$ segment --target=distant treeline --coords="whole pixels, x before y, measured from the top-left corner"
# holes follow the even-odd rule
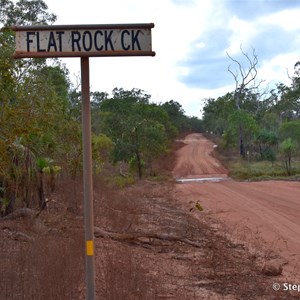
[[[267,91],[260,88],[259,84],[255,83],[257,71],[256,70],[257,57],[253,51],[253,59],[243,52],[243,53],[248,58],[249,64],[247,68],[236,61],[238,73],[233,73],[236,84],[236,90],[216,99],[212,98],[204,99],[202,125],[204,130],[212,134],[221,138],[221,146],[226,149],[235,149],[242,158],[253,161],[266,160],[273,162],[277,160],[282,160],[289,176],[293,174],[292,162],[297,160],[299,154],[300,140],[300,62],[297,62],[294,67],[294,74],[290,78],[290,86],[278,83],[274,89]]]

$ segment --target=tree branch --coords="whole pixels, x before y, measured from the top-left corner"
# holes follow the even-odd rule
[[[240,46],[241,53],[242,53],[249,63],[249,67],[247,72],[245,69],[243,65],[237,60],[230,56],[228,52],[226,52],[226,53],[230,60],[232,60],[238,66],[238,70],[240,74],[241,78],[241,82],[238,81],[238,77],[239,77],[237,73],[235,75],[231,70],[229,65],[228,70],[231,74],[232,74],[236,83],[236,88],[240,87],[239,88],[240,90],[244,90],[251,82],[255,81],[255,80],[257,76],[257,68],[258,60],[254,47],[253,50],[253,60],[251,60],[249,56],[242,48],[242,46]]]
[[[97,238],[101,237],[104,238],[109,238],[115,240],[129,242],[134,242],[145,243],[150,244],[153,239],[168,241],[180,242],[199,248],[203,246],[201,243],[194,241],[184,237],[165,234],[149,233],[141,232],[137,232],[121,233],[106,231],[98,227],[94,227],[94,236]],[[150,240],[147,242],[144,241],[145,238]]]

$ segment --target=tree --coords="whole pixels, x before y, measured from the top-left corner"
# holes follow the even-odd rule
[[[165,151],[168,137],[167,132],[167,128],[171,126],[167,113],[160,107],[154,104],[149,104],[149,96],[142,91],[137,89],[126,91],[122,89],[114,89],[113,94],[113,98],[104,100],[101,104],[101,116],[102,132],[112,139],[114,143],[113,158],[115,162],[120,161],[131,162],[131,165],[136,168],[139,177],[141,178],[143,174],[143,167],[146,164],[151,165],[152,159]]]
[[[93,170],[95,174],[96,174],[100,173],[103,165],[105,161],[108,161],[111,152],[113,148],[113,143],[111,139],[105,135],[103,134],[95,135],[97,134],[92,134],[92,148],[93,166]]]
[[[293,154],[295,154],[297,148],[297,144],[290,138],[286,138],[280,145],[280,150],[283,155],[284,164],[286,169],[289,176],[292,175],[292,167],[291,163]]]
[[[281,121],[288,121],[300,118],[300,62],[297,62],[294,67],[294,75],[289,77],[291,81],[290,87],[282,83],[277,84],[276,89],[271,90],[271,95],[270,100],[271,98],[272,104],[271,111],[277,114]]]
[[[300,142],[300,120],[294,120],[292,121],[286,122],[282,123],[282,124],[279,129],[279,135],[282,141],[283,140],[289,138],[293,139],[292,140]]]
[[[187,126],[186,122],[186,118],[185,113],[180,103],[176,101],[172,100],[169,101],[164,103],[161,106],[167,113],[171,122],[176,129],[181,132],[185,130]]]
[[[246,98],[247,93],[251,92],[251,94],[256,91],[262,82],[261,80],[258,84],[254,83],[257,77],[257,72],[258,58],[254,48],[252,54],[252,59],[248,54],[243,51],[242,47],[240,47],[241,52],[246,60],[247,64],[247,68],[240,62],[232,57],[227,53],[228,58],[237,65],[237,69],[234,73],[229,65],[228,70],[232,75],[234,79],[235,83],[234,100],[237,111],[242,109],[242,104]],[[238,135],[239,137],[239,143],[240,155],[245,158],[244,134],[242,125],[239,125]]]
[[[203,121],[197,117],[189,117],[188,120],[189,127],[192,132],[203,132],[204,130]]]
[[[266,111],[263,115],[259,121],[259,124],[264,130],[276,133],[278,133],[278,130],[280,126],[280,120],[277,114],[273,112]]]
[[[41,175],[42,168],[39,167],[41,161],[50,158],[62,163],[63,151],[63,147],[59,142],[63,139],[67,110],[67,98],[60,91],[64,90],[61,85],[58,86],[50,80],[54,73],[58,75],[60,73],[57,68],[48,67],[46,69],[35,70],[30,72],[30,77],[24,77],[22,81],[14,88],[13,98],[6,101],[0,97],[0,102],[3,106],[0,119],[1,129],[0,147],[3,151],[0,176],[6,187],[6,198],[18,199],[27,206],[33,205],[34,201],[34,192],[28,190],[32,185],[41,186],[36,172],[37,167]],[[30,162],[37,164],[35,169]],[[74,131],[68,133],[68,135],[73,135]],[[16,150],[12,154],[12,149]]]
[[[227,139],[227,143],[231,143],[236,144],[237,142],[241,148],[242,146],[245,153],[250,150],[250,146],[253,140],[258,129],[257,123],[255,119],[247,112],[243,110],[235,110],[229,117],[229,125],[228,129],[225,133],[225,139]],[[239,134],[242,130],[243,134],[242,145],[239,138]]]
[[[263,129],[259,131],[255,139],[255,144],[258,145],[260,157],[260,159],[264,160],[275,161],[276,157],[275,153],[273,149],[277,144],[278,146],[278,139],[279,141],[277,134],[271,131],[268,131]]]
[[[227,93],[227,94],[216,99],[211,98],[204,100],[206,102],[203,111],[203,123],[205,130],[212,133],[221,136],[225,132],[228,127],[228,120],[229,116],[233,113],[235,109],[233,96],[232,93]]]
[[[15,5],[13,1],[5,0],[0,0],[0,23],[5,27],[9,27],[13,25],[38,25],[36,24],[44,25],[55,22],[57,18],[55,14],[47,12],[48,6],[44,1],[40,0],[31,1],[25,0],[19,0]]]
[[[80,149],[81,134],[79,125],[70,113],[69,88],[68,71],[54,59],[51,65],[44,59],[30,59],[14,60],[12,56],[14,49],[14,33],[7,27],[13,24],[22,25],[44,24],[54,22],[57,16],[47,12],[47,6],[42,0],[32,1],[20,0],[15,5],[12,1],[1,0],[0,13],[0,21],[3,27],[0,32],[0,145],[1,154],[0,159],[0,194],[1,210],[5,214],[13,209],[16,203],[28,207],[38,205],[43,208],[44,204],[43,167],[45,161],[54,161],[69,169],[65,161],[67,156],[78,152],[81,159],[81,151],[74,151],[74,143]],[[37,196],[40,201],[36,201]]]
[[[91,111],[92,129],[93,133],[97,134],[97,135],[101,134],[101,105],[104,100],[108,99],[108,93],[104,92],[92,92],[91,95]]]

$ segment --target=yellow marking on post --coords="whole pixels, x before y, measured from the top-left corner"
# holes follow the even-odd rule
[[[94,254],[94,244],[93,240],[87,240],[86,243],[86,255],[89,256],[93,256]]]

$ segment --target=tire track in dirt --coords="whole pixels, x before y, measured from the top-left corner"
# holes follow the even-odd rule
[[[204,208],[204,213],[209,214],[219,226],[227,229],[235,238],[240,239],[253,250],[267,256],[263,259],[275,259],[285,267],[281,278],[300,279],[300,268],[299,264],[300,258],[300,182],[277,181],[255,182],[237,182],[230,180],[220,182],[186,183],[176,185],[176,196],[184,206],[190,208],[191,203],[199,202]],[[200,134],[192,134],[187,136],[184,141],[186,145],[177,152],[177,162],[173,172],[174,178],[189,178],[220,177],[227,178],[229,172],[211,154],[213,150],[213,143]]]

